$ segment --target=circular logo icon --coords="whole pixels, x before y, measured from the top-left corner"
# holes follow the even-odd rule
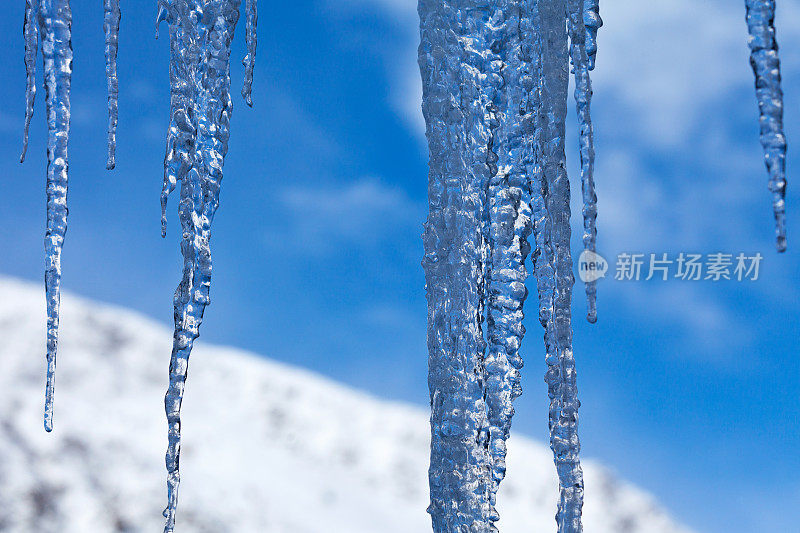
[[[585,283],[593,282],[605,277],[608,267],[608,262],[601,256],[594,251],[584,250],[579,257],[578,266],[578,273],[581,280]]]

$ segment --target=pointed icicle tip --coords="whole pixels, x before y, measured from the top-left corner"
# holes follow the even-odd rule
[[[776,244],[776,248],[778,253],[782,253],[786,252],[787,248],[787,239],[785,235],[780,235],[777,237]]]
[[[39,32],[37,19],[38,13],[38,4],[33,0],[26,0],[25,13],[23,28],[23,33],[25,44],[25,51],[24,60],[26,72],[26,97],[25,120],[23,134],[23,146],[20,158],[20,164],[25,161],[28,146],[29,134],[29,129],[34,111],[34,107],[36,92],[36,86],[35,77],[36,69],[35,65],[38,52],[39,42]]]
[[[48,354],[48,369],[46,385],[45,397],[44,414],[43,418],[44,428],[47,433],[52,432],[53,428],[54,396],[54,376],[55,378],[54,366],[51,362],[50,357],[55,355]]]
[[[159,1],[157,15],[155,23],[155,38],[158,39],[159,37],[159,26],[161,22],[167,20],[168,12],[167,8],[164,4],[163,1]]]

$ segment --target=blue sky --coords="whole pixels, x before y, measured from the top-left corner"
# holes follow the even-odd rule
[[[780,257],[773,251],[771,211],[757,135],[757,117],[747,56],[743,7],[739,2],[672,0],[617,0],[604,6],[595,83],[599,252],[612,260],[618,253],[761,252],[765,259],[757,282],[622,282],[605,279],[599,283],[599,323],[585,323],[581,284],[576,285],[575,353],[578,363],[583,451],[653,493],[677,518],[703,532],[791,531],[800,519],[798,398],[800,374],[796,345],[799,292],[791,273],[800,271],[798,193],[789,181],[789,251]],[[252,111],[236,95],[231,144],[214,232],[214,285],[201,336],[205,341],[234,345],[315,370],[385,397],[427,404],[424,295],[420,235],[426,207],[426,159],[416,66],[416,14],[413,0],[299,0],[262,6]],[[102,11],[98,3],[74,2],[73,134],[70,149],[70,219],[63,261],[65,290],[131,307],[169,324],[172,318],[171,297],[180,275],[177,218],[172,201],[168,237],[159,238],[159,196],[168,109],[167,41],[153,39],[154,5],[137,11],[124,4],[119,58],[120,100],[117,171],[105,172],[105,84],[103,66]],[[0,272],[37,281],[43,278],[45,142],[43,91],[39,92],[27,163],[18,165],[24,98],[21,3],[0,20],[4,51],[0,56],[0,167],[4,179],[0,203]],[[525,344],[524,396],[517,402],[516,431],[546,440],[547,407],[541,330],[530,305]],[[792,141],[800,135],[800,3],[790,0],[779,5],[779,37],[783,50],[790,181],[798,159]],[[240,27],[234,48],[233,85],[241,84],[244,31]],[[574,177],[577,148],[572,119],[568,160]]]

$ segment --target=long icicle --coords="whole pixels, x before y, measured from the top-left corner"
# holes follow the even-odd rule
[[[579,123],[579,138],[582,193],[584,230],[583,239],[584,249],[591,252],[596,252],[596,236],[597,200],[594,181],[594,161],[595,157],[593,128],[590,111],[592,94],[592,90],[587,53],[588,32],[584,22],[584,0],[568,0],[569,13],[568,22],[570,41],[570,54],[574,72],[575,84],[574,95]],[[597,280],[586,281],[585,288],[587,299],[587,320],[591,323],[597,322],[597,306],[596,302]]]
[[[570,188],[566,170],[564,137],[568,83],[568,53],[566,23],[567,5],[565,0],[538,0],[538,16],[533,26],[539,29],[541,46],[540,109],[537,119],[537,151],[540,158],[542,205],[535,208],[537,224],[541,222],[542,206],[546,211],[547,226],[539,230],[544,242],[542,254],[536,253],[536,262],[546,261],[544,265],[535,265],[540,284],[546,277],[544,290],[540,289],[540,318],[545,326],[546,359],[548,368],[545,378],[550,399],[549,419],[551,448],[553,452],[560,486],[560,498],[556,517],[559,533],[578,533],[582,532],[583,477],[579,459],[580,446],[577,431],[579,402],[577,398],[575,363],[572,349],[571,296],[574,281],[570,248]]]
[[[70,120],[70,95],[72,60],[71,31],[72,17],[69,0],[42,0],[39,13],[45,85],[48,129],[47,206],[47,227],[45,240],[46,258],[45,278],[47,311],[47,373],[44,418],[45,429],[49,432],[53,427],[53,406],[59,319],[61,272],[61,252],[67,226],[68,144]]]
[[[118,96],[119,88],[117,74],[117,55],[121,14],[118,0],[104,0],[104,15],[105,53],[106,71],[108,94],[108,125],[107,170],[115,169],[116,134],[118,119]]]
[[[23,34],[25,45],[25,51],[24,60],[26,72],[26,96],[25,119],[23,135],[23,147],[20,158],[20,163],[24,162],[28,146],[30,124],[34,113],[34,107],[36,92],[36,61],[38,50],[39,33],[38,20],[39,0],[26,0],[24,21],[23,28]]]
[[[431,503],[428,509],[435,533],[460,531],[487,532],[490,528],[488,498],[490,488],[488,451],[486,447],[486,413],[483,397],[482,374],[484,341],[481,327],[483,238],[481,232],[486,166],[486,133],[482,128],[482,109],[475,98],[480,91],[479,71],[474,64],[483,61],[472,46],[473,31],[485,13],[465,9],[467,1],[419,0],[421,41],[419,51],[419,62],[423,84],[423,106],[430,152],[428,197],[429,213],[423,234],[428,318],[429,381],[431,408],[431,457],[429,473]],[[468,139],[469,134],[477,134],[482,140]]]
[[[505,53],[505,18],[508,6],[506,0],[498,0],[474,12],[483,14],[476,22],[477,26],[468,24],[476,29],[477,38],[471,40],[475,48],[469,56],[478,60],[473,62],[479,83],[479,92],[474,101],[475,109],[468,112],[468,116],[478,118],[474,123],[476,136],[471,130],[466,133],[473,142],[473,152],[478,160],[482,160],[485,166],[477,167],[481,171],[477,182],[482,183],[481,198],[483,209],[480,231],[482,242],[482,263],[480,316],[486,318],[487,330],[481,351],[483,372],[481,378],[486,415],[485,426],[482,430],[481,442],[487,449],[488,462],[486,476],[488,480],[486,487],[490,531],[497,531],[495,523],[499,518],[495,505],[497,484],[495,477],[498,455],[493,447],[493,433],[496,440],[500,438],[500,426],[506,421],[504,414],[511,399],[505,395],[504,376],[500,376],[502,363],[495,354],[490,353],[492,341],[489,323],[492,304],[492,278],[498,278],[493,262],[497,259],[499,269],[501,260],[495,257],[492,234],[498,219],[492,217],[493,206],[501,202],[499,196],[504,185],[497,182],[498,172],[499,152],[503,150],[503,137],[500,125],[505,100],[503,76]]]
[[[492,491],[490,497],[492,520],[497,522],[496,499],[497,491],[506,473],[506,445],[514,412],[512,401],[521,395],[520,373],[523,363],[519,350],[525,332],[523,306],[527,294],[525,261],[529,252],[530,210],[527,176],[522,159],[523,131],[526,113],[521,112],[526,94],[522,88],[521,77],[525,71],[520,36],[520,3],[516,0],[501,0],[490,22],[491,34],[490,76],[494,79],[498,126],[493,132],[489,160],[496,160],[489,186],[488,202],[489,230],[489,265],[487,277],[487,351],[485,361],[486,376],[485,397],[489,427],[489,448],[492,460]]]
[[[168,424],[168,447],[165,459],[167,471],[168,504],[164,512],[166,533],[174,532],[180,478],[181,408],[190,354],[201,324],[205,307],[209,304],[212,265],[210,243],[212,222],[218,206],[224,159],[227,152],[232,104],[230,93],[230,48],[239,16],[240,0],[159,0],[158,21],[167,20],[170,30],[171,123],[165,162],[165,190],[162,194],[162,207],[166,206],[166,197],[178,180],[181,184],[178,211],[182,229],[181,249],[184,260],[183,277],[174,295],[174,313],[175,329],[169,372],[169,387],[165,396],[165,408]]]
[[[469,519],[470,529],[477,531],[494,530],[492,523],[497,517],[490,503],[492,490],[492,462],[489,449],[489,427],[486,403],[486,379],[485,356],[487,343],[482,329],[487,305],[487,276],[490,259],[488,243],[489,237],[489,222],[487,198],[490,180],[497,170],[497,157],[492,148],[493,136],[498,126],[497,115],[497,102],[502,80],[495,81],[491,71],[494,57],[491,47],[491,23],[493,12],[492,2],[458,1],[461,22],[459,26],[463,57],[460,65],[462,98],[461,105],[464,115],[466,173],[463,191],[465,200],[461,231],[467,244],[463,251],[467,264],[474,262],[477,268],[477,278],[474,286],[468,282],[465,288],[467,317],[476,312],[477,327],[467,334],[474,336],[461,344],[474,351],[469,355],[477,360],[477,382],[481,392],[481,401],[474,406],[478,409],[472,419],[477,436],[476,465],[477,481],[473,491],[477,497]]]
[[[169,196],[193,165],[188,154],[192,154],[196,133],[196,129],[191,120],[191,102],[196,99],[196,86],[191,80],[194,75],[190,70],[190,66],[200,61],[198,57],[188,61],[188,54],[192,51],[171,43],[178,43],[184,35],[184,31],[177,19],[179,6],[172,0],[158,0],[158,11],[156,23],[156,38],[158,38],[158,23],[166,21],[169,27],[170,51],[169,73],[170,85],[170,123],[167,136],[162,189],[160,197],[161,211],[161,235],[166,238],[167,224],[166,208]]]
[[[775,0],[745,0],[746,8],[746,17],[749,35],[750,61],[755,77],[755,84],[760,116],[760,139],[764,152],[764,157],[769,177],[769,189],[772,195],[776,237],[776,247],[779,252],[785,252],[786,246],[785,198],[786,185],[785,172],[787,144],[783,128],[783,95],[781,87],[780,63],[774,23],[775,11]]]

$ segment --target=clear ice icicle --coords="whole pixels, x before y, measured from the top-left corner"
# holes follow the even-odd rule
[[[39,0],[26,0],[24,21],[23,28],[23,35],[25,43],[25,51],[24,60],[26,72],[26,97],[25,120],[23,135],[23,147],[20,158],[20,162],[24,162],[28,146],[29,132],[30,124],[33,116],[36,91],[36,82],[35,77],[39,35],[38,20],[38,16]]]
[[[543,248],[534,255],[540,295],[540,318],[545,328],[546,361],[548,368],[545,378],[550,399],[549,419],[551,448],[553,452],[560,486],[560,498],[556,517],[559,533],[578,533],[582,532],[583,476],[579,460],[578,417],[579,402],[577,396],[575,362],[572,349],[571,298],[574,281],[570,248],[570,190],[565,161],[565,122],[568,85],[568,50],[565,17],[567,6],[565,0],[539,0],[538,17],[534,25],[545,38],[540,39],[542,68],[538,91],[540,108],[537,119],[537,154],[540,161],[540,180],[531,187],[540,187],[541,199],[535,198],[534,216],[537,224],[546,223],[537,230],[537,247],[541,243]]]
[[[525,137],[527,91],[522,88],[522,78],[530,69],[530,56],[523,53],[525,46],[520,39],[520,3],[513,0],[499,1],[489,22],[489,95],[493,97],[497,127],[493,129],[489,153],[491,177],[488,190],[488,219],[487,316],[487,349],[485,359],[485,397],[489,429],[489,448],[492,464],[491,519],[495,521],[499,519],[496,509],[496,494],[506,472],[506,445],[514,412],[512,402],[521,394],[520,373],[523,363],[519,350],[525,331],[523,324],[523,306],[527,293],[525,282],[527,275],[525,261],[529,252],[530,209],[526,167],[523,160],[523,141]]]
[[[42,36],[42,51],[48,132],[46,193],[47,197],[47,222],[45,240],[45,279],[47,318],[46,349],[47,370],[44,415],[44,427],[49,433],[53,427],[54,392],[59,320],[61,273],[61,252],[67,226],[68,145],[70,121],[70,97],[72,58],[71,31],[72,17],[69,0],[27,0],[25,8],[25,20],[23,29],[25,42],[26,88],[26,113],[23,150],[20,161],[24,160],[35,95],[35,63],[38,45],[38,34]]]
[[[108,142],[107,169],[111,170],[115,167],[116,133],[118,118],[118,95],[117,58],[120,20],[121,16],[119,0],[104,0],[104,23],[106,72],[108,91]]]
[[[256,31],[257,25],[257,0],[246,0],[245,11],[246,9],[246,38],[247,54],[243,60],[243,64],[245,68],[244,80],[241,94],[248,106],[252,107],[252,88],[257,42],[257,35]]]
[[[787,143],[783,129],[783,95],[781,87],[780,63],[774,23],[775,11],[775,0],[746,0],[746,17],[749,35],[750,61],[755,77],[755,84],[760,116],[760,139],[764,152],[765,162],[769,176],[769,188],[773,198],[773,210],[776,226],[776,246],[779,253],[786,250],[785,198],[786,184],[785,171]]]
[[[212,222],[218,206],[224,159],[228,149],[229,129],[232,106],[230,91],[230,48],[239,16],[240,0],[159,0],[158,21],[168,21],[170,37],[170,53],[171,115],[165,162],[165,177],[161,200],[163,210],[166,206],[166,197],[180,180],[181,185],[178,209],[182,232],[181,250],[184,260],[183,275],[174,297],[174,314],[175,328],[169,372],[169,387],[165,397],[165,408],[168,424],[168,447],[165,459],[167,471],[168,504],[164,512],[166,533],[174,531],[180,478],[179,469],[181,430],[180,412],[190,355],[194,341],[198,337],[204,311],[209,302],[212,265],[210,243]]]
[[[599,28],[604,24],[600,16],[599,4],[599,0],[583,0],[583,18],[586,36],[586,51],[589,71],[595,69],[595,64],[597,49],[597,37]]]
[[[431,408],[431,454],[429,476],[431,502],[428,509],[435,533],[463,531],[488,532],[491,525],[488,499],[490,484],[483,382],[483,349],[482,319],[484,240],[482,233],[485,195],[488,173],[486,150],[489,134],[484,121],[485,101],[481,99],[482,40],[480,29],[488,16],[485,8],[464,9],[474,2],[462,1],[420,0],[421,40],[419,50],[419,62],[423,85],[423,111],[429,148],[429,215],[423,233],[428,319],[429,381]]]
[[[583,239],[584,249],[596,253],[596,234],[597,200],[594,182],[594,161],[595,157],[593,128],[590,111],[592,90],[587,52],[588,36],[584,22],[583,0],[568,0],[569,13],[568,22],[570,37],[570,54],[574,72],[575,83],[574,96],[576,103],[579,126],[579,137],[584,229]],[[587,320],[591,323],[595,323],[597,319],[596,297],[597,291],[597,281],[588,281],[585,285],[588,311]]]
[[[466,531],[479,533],[496,531],[496,492],[505,474],[506,445],[513,413],[512,401],[520,394],[520,345],[525,331],[522,324],[529,234],[533,228],[537,247],[534,259],[547,354],[551,441],[561,489],[557,519],[560,533],[580,533],[583,487],[577,432],[577,400],[570,311],[573,280],[570,250],[570,190],[565,167],[565,124],[569,71],[567,0],[496,0],[492,2],[420,0],[421,38],[419,57],[429,152],[429,215],[423,235],[428,315],[429,383],[431,398],[430,512],[435,533]],[[570,4],[580,21],[568,20],[585,43],[581,4]],[[588,82],[579,88],[579,100],[590,90]],[[588,73],[588,61],[583,50],[583,67]],[[486,316],[486,341],[481,329]]]

